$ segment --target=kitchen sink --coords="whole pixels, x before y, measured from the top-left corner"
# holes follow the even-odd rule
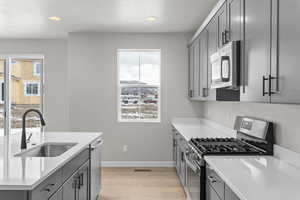
[[[15,155],[15,156],[20,157],[56,157],[62,154],[70,149],[78,143],[45,143],[38,146],[24,151],[20,153]]]

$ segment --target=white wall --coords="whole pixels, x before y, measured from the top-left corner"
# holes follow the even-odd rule
[[[58,39],[40,40],[34,40],[2,39],[0,42],[1,46],[0,50],[0,54],[43,54],[45,57],[45,114],[47,126],[46,125],[47,130],[68,130],[69,126],[68,96],[67,83],[67,40]]]
[[[70,33],[68,42],[69,64],[70,103],[70,126],[71,130],[80,131],[78,130],[103,131],[105,140],[103,160],[108,161],[171,161],[171,150],[170,119],[174,116],[200,116],[201,104],[190,102],[187,98],[188,57],[187,44],[188,36],[184,34],[140,34],[94,33]],[[145,49],[150,48],[161,49],[162,53],[162,123],[117,123],[117,48],[125,49]],[[123,145],[128,145],[128,152],[123,153],[122,150]]]
[[[229,127],[233,127],[234,120],[237,115],[250,116],[269,120],[275,122],[275,137],[276,143],[287,148],[300,153],[300,105],[293,105],[271,104],[248,103],[244,103],[220,102],[205,102],[204,105],[204,117],[215,121]]]

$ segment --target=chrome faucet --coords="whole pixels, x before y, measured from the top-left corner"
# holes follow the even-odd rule
[[[35,112],[39,115],[40,121],[42,126],[45,126],[45,122],[41,112],[39,110],[35,109],[31,109],[27,110],[23,115],[22,120],[22,132],[21,145],[21,149],[25,149],[27,148],[26,135],[26,115],[30,112]]]

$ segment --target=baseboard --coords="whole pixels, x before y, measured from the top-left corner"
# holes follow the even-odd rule
[[[105,167],[172,167],[174,166],[174,162],[172,161],[102,161],[102,166]]]

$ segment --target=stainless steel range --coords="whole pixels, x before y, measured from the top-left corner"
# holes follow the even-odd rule
[[[191,200],[205,200],[205,163],[204,156],[211,155],[273,155],[273,123],[262,120],[252,118],[248,117],[237,117],[235,124],[235,130],[237,130],[236,138],[192,138],[189,142],[188,149],[186,153],[187,173],[187,186],[188,194]]]

